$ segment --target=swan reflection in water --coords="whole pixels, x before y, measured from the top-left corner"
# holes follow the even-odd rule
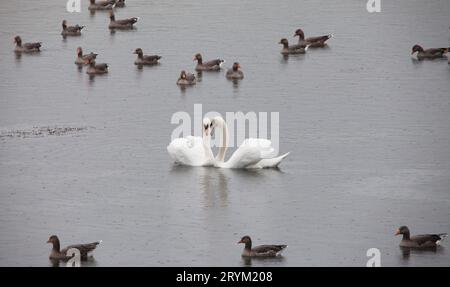
[[[172,173],[176,173],[178,178],[183,179],[179,182],[188,182],[189,184],[193,184],[193,189],[198,191],[204,196],[204,207],[218,206],[223,207],[228,206],[228,196],[229,190],[228,186],[229,178],[224,172],[224,170],[213,167],[191,167],[180,165],[173,165],[170,171]]]
[[[229,178],[225,175],[222,169],[216,168],[211,168],[203,167],[199,169],[199,174],[200,184],[199,182],[200,190],[204,196],[204,207],[219,206],[224,207],[228,205],[228,191],[229,193],[228,184]]]
[[[173,164],[170,169],[170,173],[178,178],[176,185],[181,184],[183,185],[190,184],[194,185],[190,189],[197,190],[203,195],[204,201],[204,207],[218,206],[223,207],[228,206],[229,200],[228,196],[230,192],[237,192],[240,190],[234,190],[230,189],[230,181],[244,181],[254,184],[258,183],[268,178],[272,178],[284,173],[279,169],[225,169],[213,167],[192,167]]]

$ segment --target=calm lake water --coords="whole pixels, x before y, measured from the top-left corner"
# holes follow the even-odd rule
[[[410,1],[382,1],[382,13],[366,12],[366,1],[287,1],[127,0],[128,7],[116,10],[116,18],[140,16],[135,30],[109,33],[107,12],[87,13],[87,1],[82,1],[82,13],[66,13],[64,0],[29,1],[17,0],[0,2],[0,253],[0,266],[50,266],[48,236],[56,233],[64,245],[103,239],[88,266],[366,266],[366,250],[373,247],[381,250],[381,264],[385,266],[450,266],[450,240],[435,252],[414,252],[405,256],[398,247],[400,238],[392,236],[399,225],[409,225],[412,234],[450,232],[450,67],[445,60],[418,62],[410,58],[411,47],[417,43],[427,47],[448,47],[450,38],[450,2],[446,0]],[[292,152],[278,170],[242,171],[174,166],[165,150],[175,125],[169,123],[174,112],[185,111],[192,115],[195,103],[203,104],[203,112],[280,112],[280,152]],[[227,68],[239,60],[246,78],[237,85],[225,80],[224,72],[204,74],[196,87],[180,90],[175,84],[181,70],[194,71],[193,55],[200,51],[206,59],[225,58]],[[300,27],[310,36],[334,33],[328,47],[285,59],[280,54],[279,40],[284,37],[294,43],[293,32]],[[246,262],[240,256],[243,246],[235,243],[245,234],[251,235],[255,244],[289,244],[283,258]],[[73,64],[77,46],[99,53],[97,61],[110,64],[110,74],[91,80]],[[24,42],[43,41],[42,53],[16,58],[12,38],[20,34]],[[161,66],[138,69],[133,64],[138,46],[146,53],[162,55]],[[61,19],[87,26],[80,37],[63,40],[60,35]]]

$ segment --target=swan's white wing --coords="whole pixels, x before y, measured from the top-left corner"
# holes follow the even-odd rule
[[[281,156],[273,158],[266,158],[261,160],[257,163],[253,165],[247,167],[247,168],[252,169],[252,168],[256,169],[265,168],[274,168],[278,167],[278,166],[284,158],[288,156],[289,152]]]
[[[272,144],[270,140],[261,138],[249,138],[244,141],[242,145],[246,145],[254,147],[259,149],[261,153],[261,157],[264,158],[273,158],[278,155],[277,154],[275,150],[272,146]]]
[[[242,168],[246,168],[253,165],[257,163],[262,159],[261,154],[259,146],[247,144],[245,140],[242,145],[235,151],[227,162],[216,162],[216,166],[226,168],[234,168],[238,169]]]
[[[170,156],[176,163],[184,165],[193,166],[201,166],[205,164],[206,160],[206,156],[204,150],[202,137],[197,137],[189,136],[185,138],[179,138],[175,139],[171,142],[167,148],[167,150]]]

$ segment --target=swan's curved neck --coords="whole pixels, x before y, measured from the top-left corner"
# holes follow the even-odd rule
[[[211,147],[211,142],[210,144],[211,138],[211,136],[210,135],[206,136],[203,133],[203,146],[206,157],[208,161],[212,161],[214,160],[214,156]]]
[[[217,122],[217,126],[222,128],[222,135],[221,140],[222,140],[216,160],[219,161],[224,162],[225,158],[225,156],[228,146],[228,131],[226,123],[222,117],[215,117],[214,120],[215,121]]]

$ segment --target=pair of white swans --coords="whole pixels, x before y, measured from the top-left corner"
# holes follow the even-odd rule
[[[206,118],[203,120],[202,137],[189,136],[185,138],[178,138],[173,140],[167,148],[169,154],[174,161],[178,164],[190,166],[213,166],[221,168],[233,168],[237,169],[250,168],[276,168],[289,153],[276,157],[275,151],[270,140],[265,139],[253,138],[246,139],[225,163],[225,157],[228,141],[228,129],[226,123],[222,117],[215,117],[212,119]],[[222,144],[216,157],[215,158],[211,148],[211,132],[217,127],[222,128]]]

